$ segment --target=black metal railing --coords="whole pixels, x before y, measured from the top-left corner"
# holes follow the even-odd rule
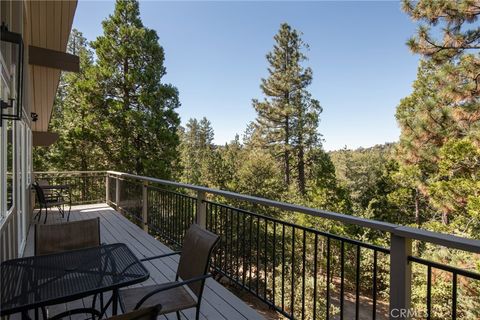
[[[142,217],[143,199],[143,189],[142,191],[143,185],[140,181],[132,179],[119,179],[119,185],[120,189],[119,194],[120,200],[116,203],[117,209],[123,213],[127,214],[130,219],[138,225],[142,226],[144,222]]]
[[[108,187],[106,191],[107,195],[107,197],[106,201],[112,203],[112,204],[116,204],[116,194],[117,180],[116,178],[109,175],[107,177],[108,180],[107,181]]]
[[[195,216],[197,208],[197,198],[185,194],[150,184],[150,185],[134,179],[128,178],[116,178],[108,176],[108,198],[107,203],[114,205],[117,210],[123,214],[130,220],[147,231],[161,241],[173,247],[177,248],[181,247],[185,233],[189,226],[195,222]]]
[[[176,249],[180,248],[186,231],[195,220],[196,206],[196,198],[177,192],[153,186],[147,186],[148,212],[148,217],[146,222],[150,233],[154,235],[162,241],[170,245]]]
[[[105,182],[106,172],[102,171],[86,172],[77,171],[79,172],[35,172],[35,180],[38,181],[43,180],[52,185],[69,185],[69,191],[71,198],[72,204],[83,204],[100,203],[105,202]]]
[[[414,273],[417,281],[426,280],[426,286],[424,302],[420,302],[418,307],[414,309],[417,311],[416,316],[423,316],[426,320],[435,319],[480,319],[480,274],[448,265],[435,262],[409,255],[408,260],[417,267],[423,266],[424,273],[417,269]],[[435,290],[438,286],[450,285],[449,290]],[[458,299],[461,292],[462,294],[462,299]],[[446,308],[447,305],[451,306]]]
[[[217,272],[233,281],[237,285],[253,294],[277,311],[288,318],[305,319],[345,319],[345,303],[347,290],[353,295],[354,319],[360,319],[360,297],[370,296],[373,301],[371,315],[373,320],[378,316],[377,301],[379,291],[385,297],[388,284],[379,285],[388,270],[388,249],[339,236],[218,203],[206,201],[207,221],[207,229],[221,236],[220,246],[213,260],[213,266]],[[372,256],[373,262],[369,269],[361,266],[362,257]],[[338,296],[335,305],[332,301],[334,294]],[[383,260],[380,267],[378,261]]]
[[[465,308],[457,303],[459,293],[469,291],[474,302],[480,304],[480,291],[469,285],[480,277],[478,273],[411,256],[404,259],[398,245],[405,251],[412,244],[405,239],[415,239],[475,253],[480,252],[480,245],[477,241],[349,216],[218,190],[120,173],[112,173],[118,179],[133,178],[143,182],[163,187],[144,187],[148,190],[146,212],[149,232],[176,248],[180,245],[184,232],[194,220],[221,237],[220,245],[213,258],[212,267],[217,276],[228,278],[231,284],[249,292],[289,319],[384,319],[405,314],[411,317],[430,319],[444,319],[432,307],[432,292],[442,291],[436,287],[451,283],[452,288],[450,300],[440,301],[442,305],[450,307],[452,319],[479,319],[480,309],[473,307]],[[213,196],[232,200],[236,203],[246,202],[249,207],[266,206],[270,212],[287,211],[315,215],[334,221],[348,223],[386,233],[398,239],[388,248],[281,220],[277,218],[213,201]],[[422,288],[421,277],[412,264],[425,265],[429,270],[425,287],[428,298],[424,301],[397,301],[401,294]],[[452,273],[451,281],[432,281],[432,268]],[[409,310],[393,307],[392,300],[398,306],[404,304]],[[391,265],[395,254],[399,265]],[[197,192],[196,198],[185,192]],[[409,268],[415,271],[410,276]],[[399,282],[397,277],[406,281]],[[408,293],[405,298],[410,300]]]
[[[459,250],[473,259],[478,259],[480,251],[479,241],[314,209],[235,193],[151,178],[109,171],[107,175],[107,203],[115,205],[118,210],[158,239],[175,249],[181,246],[185,232],[193,221],[199,223],[220,236],[221,241],[212,261],[212,268],[216,275],[228,279],[225,283],[252,294],[285,317],[291,319],[384,319],[394,316],[401,317],[402,313],[418,319],[480,319],[480,277],[478,264],[452,266],[442,257],[433,262],[421,255],[421,250],[409,255],[412,250],[411,240],[452,250]],[[376,245],[362,239],[352,239],[343,234],[293,223],[276,218],[279,212],[292,212],[320,217],[319,220],[347,224],[385,234],[384,246]]]

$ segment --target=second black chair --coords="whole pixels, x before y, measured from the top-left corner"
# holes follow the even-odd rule
[[[57,207],[63,218],[65,214],[64,206],[68,203],[60,195],[55,197],[50,197],[52,196],[46,197],[46,196],[41,186],[36,182],[33,185],[36,192],[38,202],[41,210],[37,213],[36,218],[38,215],[38,221],[40,221],[41,216],[43,208],[45,211],[45,216],[44,223],[48,222],[47,221],[48,213],[49,208]]]
[[[195,224],[193,224],[187,231],[184,240],[181,252],[174,252],[141,260],[146,261],[169,256],[181,253],[176,274],[175,281],[157,285],[126,289],[120,290],[120,303],[124,313],[144,307],[150,307],[159,303],[163,306],[160,314],[164,314],[176,312],[178,320],[180,317],[179,311],[190,308],[196,308],[196,319],[199,319],[202,296],[206,279],[212,276],[209,272],[211,255],[219,240],[219,236]]]

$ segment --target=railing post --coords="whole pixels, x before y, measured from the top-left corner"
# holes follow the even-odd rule
[[[110,193],[109,176],[107,172],[105,179],[105,186],[106,186],[105,190],[106,194],[105,195],[106,203],[109,204],[111,200],[110,197]]]
[[[200,225],[202,227],[206,228],[206,203],[204,202],[206,199],[206,193],[203,191],[197,191],[197,204],[196,219],[196,223]]]
[[[142,187],[142,215],[143,227],[144,231],[148,233],[148,198],[147,194],[148,188],[148,183],[144,181]]]
[[[412,252],[412,241],[411,239],[399,236],[392,233],[391,236],[390,263],[390,302],[389,319],[410,319],[411,313],[411,286],[412,288],[411,265],[408,260],[408,258]]]
[[[120,178],[119,176],[116,176],[116,197],[115,201],[116,205],[116,209],[119,209],[120,207],[120,185],[121,187]]]

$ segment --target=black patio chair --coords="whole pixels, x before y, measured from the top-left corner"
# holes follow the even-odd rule
[[[50,254],[73,250],[101,246],[100,233],[100,217],[89,219],[55,224],[41,225],[35,224],[34,247],[34,255],[40,255]]]
[[[34,255],[41,255],[52,254],[67,251],[88,248],[97,247],[101,245],[100,226],[100,217],[90,219],[68,222],[53,224],[35,225],[34,244]],[[50,318],[51,320],[61,319],[65,317],[69,317],[74,314],[92,313],[92,319],[96,316],[101,316],[101,312],[95,312],[97,298],[99,295],[100,309],[103,310],[104,306],[104,295],[102,293],[94,295],[91,308],[81,308],[73,310],[69,310],[56,315]],[[47,314],[44,306],[42,310],[43,315]]]
[[[48,190],[42,189],[44,193],[46,200],[58,200],[58,199],[63,197],[63,196],[58,190],[52,189],[46,189]],[[41,179],[36,181],[40,187],[47,186],[51,185],[50,184],[49,181],[48,181],[44,179]]]
[[[180,311],[186,309],[196,307],[196,319],[199,319],[201,301],[206,279],[212,276],[209,272],[211,254],[219,240],[219,236],[203,228],[196,224],[193,224],[186,233],[181,251],[143,259],[140,261],[149,261],[155,259],[171,256],[176,254],[180,254],[180,258],[175,278],[175,281],[161,284],[142,287],[131,288],[120,290],[120,305],[123,311],[127,312],[138,309],[142,307],[149,307],[159,303],[163,306],[160,314],[176,312],[177,318],[180,319]]]
[[[69,203],[59,194],[53,196],[51,194],[47,197],[44,192],[40,185],[36,182],[33,184],[37,197],[38,202],[40,207],[39,211],[34,218],[35,219],[36,217],[39,222],[40,220],[43,208],[45,211],[45,216],[44,223],[46,223],[48,215],[48,209],[54,207],[58,208],[58,209],[64,219],[65,213],[64,206]],[[70,219],[67,217],[67,221]]]

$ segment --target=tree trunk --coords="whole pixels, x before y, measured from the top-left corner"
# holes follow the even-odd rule
[[[448,214],[447,212],[443,212],[442,215],[442,222],[444,225],[448,225],[449,223]]]
[[[419,204],[419,192],[417,188],[415,191],[415,221],[418,226],[420,226],[420,221]]]
[[[284,144],[285,142],[284,149],[285,147],[284,156],[284,167],[285,173],[284,171],[285,179],[285,183],[287,187],[288,188],[290,184],[290,153],[289,146],[290,134],[289,129],[290,131],[289,124],[289,118],[287,115],[285,122],[285,139]]]
[[[300,145],[298,153],[298,162],[297,166],[298,174],[298,186],[300,194],[305,195],[306,190],[305,189],[305,161],[304,156],[305,158],[304,151],[304,147]]]

